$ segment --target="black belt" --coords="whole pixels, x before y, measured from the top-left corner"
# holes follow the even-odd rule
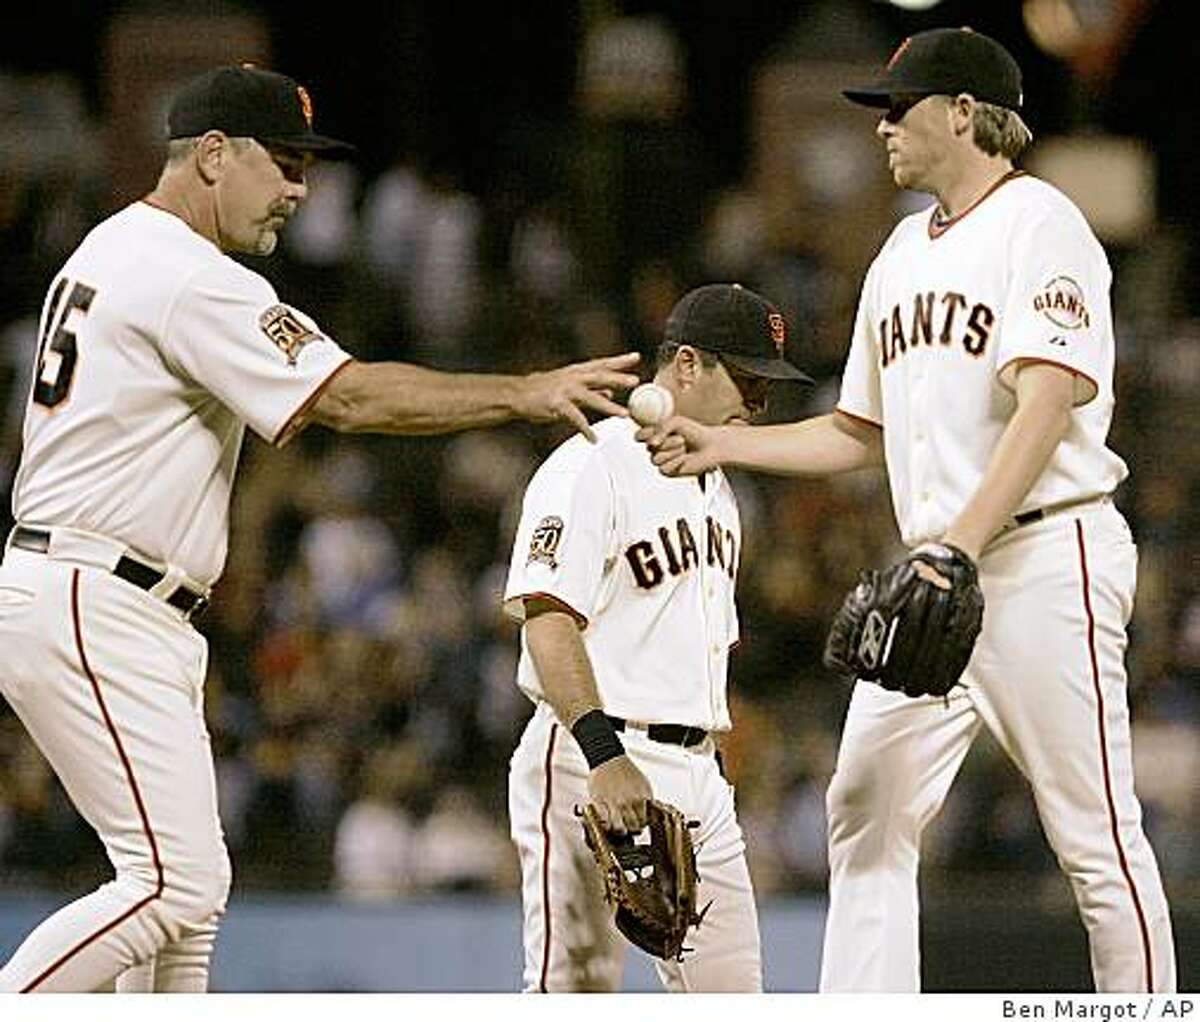
[[[1108,495],[1097,495],[1069,500],[1022,512],[1012,516],[1013,527],[1019,527],[1041,521],[1048,517],[1081,505],[1089,504],[1108,499]]]
[[[112,570],[112,574],[148,592],[163,580],[166,573],[127,555],[122,555]],[[10,540],[12,546],[28,551],[45,554],[49,553],[51,534],[46,530],[19,525],[14,528]],[[208,597],[181,584],[163,600],[182,612],[188,620],[203,610],[209,602]]]
[[[651,740],[663,743],[691,747],[698,745],[708,737],[709,732],[699,727],[665,723],[650,723],[643,728],[630,724],[622,718],[606,715],[616,731],[624,731],[627,726],[644,731]]]
[[[1017,527],[1040,521],[1045,518],[1046,514],[1045,509],[1040,508],[1013,515],[1013,519]]]

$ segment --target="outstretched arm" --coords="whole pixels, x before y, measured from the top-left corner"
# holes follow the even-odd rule
[[[341,432],[369,432],[410,435],[437,434],[497,425],[517,418],[537,422],[567,421],[591,440],[595,439],[584,412],[588,410],[605,415],[626,415],[626,410],[611,399],[613,392],[636,386],[638,378],[630,372],[639,359],[636,352],[573,364],[547,372],[535,372],[524,376],[442,372],[410,364],[394,362],[351,362],[333,377],[307,414],[306,421],[319,423]]]
[[[839,412],[791,423],[757,427],[735,426],[707,427],[682,417],[672,418],[660,427],[640,429],[636,437],[650,448],[654,463],[667,476],[696,475],[722,465],[780,474],[806,476],[824,476],[883,464],[882,430],[873,424]]]
[[[978,488],[943,537],[943,541],[957,546],[974,559],[1014,512],[1045,469],[1068,429],[1075,391],[1074,375],[1068,370],[1056,364],[1028,362],[1018,369],[1015,384],[1017,408],[1001,436]]]
[[[603,710],[589,659],[575,619],[559,602],[545,598],[527,598],[526,603],[526,641],[547,700],[565,726],[571,730],[587,714]],[[607,828],[619,832],[637,833],[646,825],[646,800],[652,797],[651,785],[637,766],[623,752],[591,768],[589,779],[589,797]]]

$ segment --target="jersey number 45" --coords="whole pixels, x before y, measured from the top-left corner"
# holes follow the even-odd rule
[[[54,408],[67,398],[69,394],[77,362],[77,343],[74,327],[77,318],[86,314],[95,296],[95,288],[63,278],[57,282],[47,308],[39,340],[39,350],[33,389],[33,402],[48,408]],[[71,289],[65,302],[61,299],[69,284]]]

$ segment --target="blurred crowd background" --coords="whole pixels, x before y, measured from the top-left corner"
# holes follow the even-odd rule
[[[1200,520],[1200,346],[1196,137],[1166,85],[1189,57],[1180,4],[1153,0],[1044,0],[889,4],[872,0],[620,3],[613,0],[547,0],[516,5],[354,4],[65,3],[42,14],[0,14],[0,488],[12,483],[43,291],[57,267],[95,221],[154,185],[167,95],[181,79],[213,63],[253,58],[309,85],[320,131],[359,141],[358,159],[313,170],[310,198],[272,259],[251,264],[358,357],[517,373],[631,348],[651,357],[672,303],[696,283],[738,279],[782,306],[792,324],[792,357],[821,380],[811,392],[774,394],[774,418],[814,414],[833,405],[862,273],[896,218],[927,200],[893,191],[869,113],[842,101],[837,87],[875,71],[905,34],[936,25],[970,24],[1002,39],[1026,67],[1027,117],[1038,139],[1027,163],[1074,195],[1091,217],[1114,262],[1119,404],[1111,442],[1133,470],[1117,497],[1140,541],[1141,575],[1129,659],[1138,785],[1171,896],[1200,902]],[[518,426],[439,439],[343,438],[312,428],[280,452],[248,438],[233,510],[229,567],[200,626],[212,642],[206,701],[238,890],[321,890],[380,900],[433,891],[516,891],[519,871],[507,836],[506,763],[531,708],[513,684],[518,635],[498,605],[524,482],[565,431]],[[757,885],[763,894],[824,889],[824,794],[849,691],[819,667],[826,623],[860,568],[896,557],[898,541],[883,477],[866,473],[821,484],[736,475],[746,537],[740,579],[743,642],[732,664],[734,732],[724,742]],[[1062,889],[1022,779],[984,735],[926,844],[938,881]],[[85,889],[107,873],[102,853],[6,706],[0,705],[0,888]]]

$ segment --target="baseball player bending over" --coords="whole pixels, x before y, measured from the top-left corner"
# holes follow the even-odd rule
[[[226,557],[228,503],[245,426],[279,447],[312,421],[342,431],[429,434],[497,424],[516,417],[542,422],[565,419],[592,437],[583,409],[623,415],[605,393],[633,385],[636,354],[609,358],[524,377],[446,374],[399,363],[358,363],[301,311],[281,302],[268,282],[224,253],[272,253],[280,230],[306,195],[305,170],[313,156],[345,153],[346,145],[313,133],[308,92],[285,76],[249,67],[224,67],[187,83],[170,108],[168,157],[156,190],[94,228],[52,281],[42,310],[39,349],[24,427],[24,451],[12,492],[15,519],[0,572],[0,689],[107,850],[116,879],[43,921],[0,970],[0,991],[89,991],[142,962],[130,986],[179,991],[204,991],[214,937],[230,884],[230,869],[217,812],[211,751],[202,712],[207,646],[190,621],[206,603]]]
[[[526,491],[505,593],[506,609],[524,623],[517,684],[538,705],[510,762],[509,818],[523,873],[524,988],[529,992],[614,991],[621,981],[625,942],[618,934],[575,809],[591,801],[611,831],[634,834],[646,825],[646,799],[667,801],[697,822],[698,906],[713,902],[680,961],[656,961],[659,976],[670,991],[760,991],[762,984],[757,916],[732,789],[720,772],[714,736],[731,728],[726,695],[727,658],[739,635],[734,593],[741,548],[740,520],[733,491],[721,470],[706,471],[696,479],[667,479],[656,470],[628,420],[610,419],[597,424],[598,444],[567,440],[538,469]],[[784,358],[784,318],[761,297],[736,285],[710,285],[688,293],[671,312],[654,381],[671,392],[679,412],[711,425],[743,424],[764,406],[770,379],[808,379]]]
[[[912,36],[897,50],[880,82],[845,93],[850,99],[883,110],[876,129],[897,186],[931,193],[936,204],[899,222],[867,272],[836,411],[801,423],[742,430],[713,429],[679,420],[643,434],[667,476],[705,472],[722,463],[814,477],[884,463],[903,541],[914,549],[914,571],[929,576],[928,559],[965,563],[973,587],[976,563],[983,600],[982,630],[959,684],[943,698],[920,694],[926,677],[897,678],[895,691],[860,681],[854,689],[828,797],[830,898],[821,975],[822,990],[915,991],[920,986],[917,879],[920,836],[941,805],[976,733],[985,725],[1030,782],[1045,833],[1073,888],[1089,937],[1095,987],[1100,992],[1172,991],[1177,977],[1168,908],[1134,789],[1124,655],[1135,587],[1136,551],[1128,526],[1109,498],[1128,470],[1105,443],[1113,412],[1114,343],[1107,256],[1077,208],[1059,190],[1013,167],[1031,137],[1020,117],[1021,77],[1017,63],[996,41],[967,29],[937,29]],[[862,645],[845,651],[878,669],[900,643],[871,626]]]

